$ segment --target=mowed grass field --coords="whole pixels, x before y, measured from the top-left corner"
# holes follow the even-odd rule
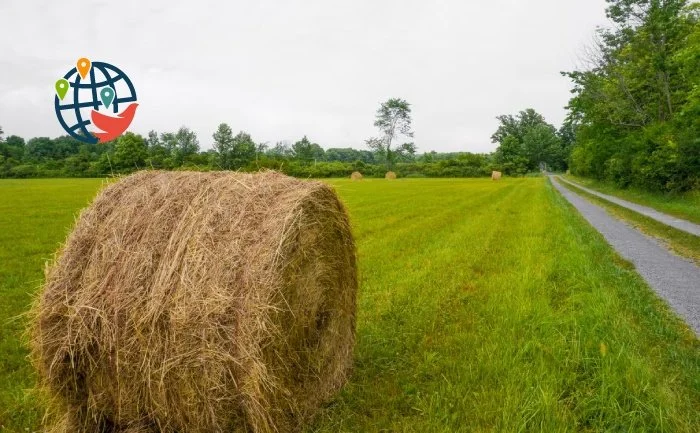
[[[359,296],[355,364],[352,379],[333,403],[324,408],[309,432],[362,432],[641,431],[700,432],[700,341],[654,295],[628,263],[616,256],[602,239],[552,188],[544,177],[501,181],[436,179],[331,181],[349,209],[358,248],[361,285]],[[99,180],[1,180],[0,185],[0,421],[2,431],[38,430],[42,404],[28,391],[34,381],[21,334],[26,324],[22,316],[41,282],[44,264],[67,234],[77,211],[91,199],[103,182]]]

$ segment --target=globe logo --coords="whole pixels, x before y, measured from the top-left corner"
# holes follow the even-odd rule
[[[87,143],[104,143],[119,137],[130,125],[138,105],[135,89],[131,81],[123,71],[113,65],[103,62],[92,62],[86,58],[80,58],[75,66],[55,83],[55,110],[59,123],[70,136]]]

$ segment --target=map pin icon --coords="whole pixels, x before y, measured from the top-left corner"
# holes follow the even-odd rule
[[[77,62],[77,67],[78,71],[84,80],[91,67],[91,63],[89,59],[85,58],[80,58]]]
[[[65,96],[70,86],[68,81],[67,80],[62,78],[62,79],[57,80],[55,84],[55,89],[57,94],[62,101]]]
[[[100,92],[100,96],[102,103],[106,106],[104,107],[109,108],[110,105],[114,98],[115,94],[114,90],[110,87],[104,87]]]

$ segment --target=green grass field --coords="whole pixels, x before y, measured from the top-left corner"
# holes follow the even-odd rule
[[[570,175],[565,175],[564,177],[580,184],[586,187],[633,202],[650,207],[662,212],[700,224],[700,190],[691,191],[681,194],[672,194],[654,193],[642,190],[632,188],[628,189],[621,189],[609,183],[594,180]]]
[[[696,432],[700,430],[700,341],[652,293],[628,263],[616,256],[599,235],[552,188],[545,177],[500,181],[439,179],[331,181],[349,209],[357,242],[361,282],[354,372],[350,382],[335,401],[323,410],[309,432],[443,432],[466,431],[488,432],[639,431]],[[44,263],[63,240],[78,210],[87,203],[102,182],[98,180],[0,180],[0,426],[0,431],[23,432],[38,429],[42,406],[28,391],[34,381],[21,335],[25,323],[22,317],[41,282]]]

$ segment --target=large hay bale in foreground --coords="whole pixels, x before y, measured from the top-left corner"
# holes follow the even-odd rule
[[[397,178],[396,172],[390,171],[385,174],[385,179],[389,180],[393,180]]]
[[[361,180],[363,179],[363,175],[359,172],[358,171],[354,171],[350,176],[351,180]]]
[[[354,246],[346,212],[332,189],[323,183],[297,180],[274,172],[256,174],[149,171],[132,175],[104,189],[82,214],[54,264],[48,268],[45,286],[35,307],[32,332],[33,356],[43,387],[57,404],[50,430],[66,432],[282,432],[298,430],[345,382],[352,362],[357,282]]]

